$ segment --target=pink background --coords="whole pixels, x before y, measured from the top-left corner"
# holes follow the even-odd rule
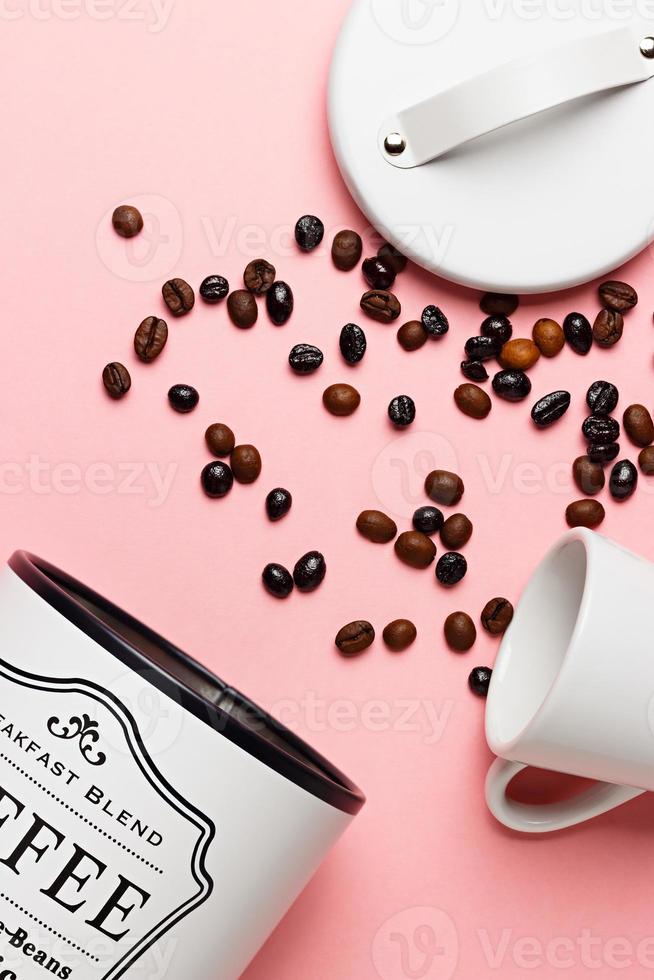
[[[565,386],[576,399],[566,419],[546,434],[533,432],[528,408],[497,403],[484,424],[461,417],[451,402],[464,340],[479,329],[478,298],[410,267],[396,286],[408,319],[430,302],[442,304],[453,326],[447,339],[408,356],[396,343],[395,330],[366,321],[369,349],[364,364],[352,370],[339,359],[338,334],[345,321],[359,320],[360,273],[336,274],[327,249],[300,256],[287,237],[297,217],[309,210],[322,216],[329,230],[367,227],[341,183],[329,146],[324,107],[329,54],[349,1],[222,4],[175,0],[167,21],[152,30],[156,7],[45,1],[2,9],[3,118],[1,255],[3,269],[1,551],[31,548],[102,590],[274,711],[350,774],[368,792],[368,805],[246,974],[249,980],[343,980],[556,976],[568,961],[567,975],[608,977],[626,963],[630,977],[651,974],[654,953],[638,944],[654,934],[650,908],[653,800],[645,797],[580,829],[533,841],[505,832],[488,816],[481,795],[489,756],[483,738],[483,705],[466,690],[469,669],[493,661],[497,645],[482,635],[470,655],[456,657],[442,643],[442,620],[455,608],[477,615],[487,599],[500,593],[514,599],[542,553],[564,529],[564,508],[573,497],[568,465],[582,449],[583,394],[591,381],[606,376],[620,385],[624,401],[652,402],[652,261],[645,254],[622,272],[642,294],[619,348],[580,359],[568,350],[533,370],[534,396]],[[391,549],[366,544],[353,528],[360,509],[381,506],[407,528],[426,472],[438,465],[458,468],[467,485],[463,508],[475,523],[467,580],[451,593],[436,587],[432,571],[417,573],[399,564]],[[236,287],[246,262],[263,253],[296,290],[296,314],[284,329],[273,328],[263,311],[255,330],[240,333],[229,324],[225,309],[198,305],[190,317],[172,322],[169,346],[157,364],[140,366],[131,350],[133,331],[144,315],[163,312],[159,287],[169,275],[182,275],[197,287],[207,273],[224,273]],[[213,503],[198,488],[207,423],[228,421],[240,441],[256,443],[264,458],[263,478]],[[399,615],[416,621],[420,639],[408,653],[395,657],[379,642],[361,659],[344,663],[332,647],[337,628],[354,618],[368,618],[379,629]],[[292,563],[313,547],[324,551],[330,571],[320,592],[279,603],[265,596],[258,577],[268,560]],[[605,533],[653,558],[650,488],[642,481],[637,497],[620,508],[606,499]],[[594,284],[571,294],[524,302],[514,319],[517,335],[528,334],[537,316],[598,309]],[[108,215],[121,201],[135,201],[149,214],[148,231],[131,249],[111,232]],[[325,385],[351,381],[362,391],[362,407],[352,419],[331,419],[320,405]],[[320,374],[302,380],[291,376],[285,359],[293,343],[316,342],[326,353]],[[110,359],[124,360],[133,372],[133,391],[118,405],[105,397],[98,378]],[[419,416],[411,432],[397,434],[387,424],[386,405],[399,392],[414,396]],[[198,386],[202,403],[191,417],[176,416],[165,402],[168,386],[181,380]],[[263,517],[264,494],[277,484],[289,487],[295,500],[290,518],[273,527]],[[146,463],[172,475],[168,492],[158,499]],[[425,926],[435,928],[441,952],[433,956]],[[578,943],[591,936],[591,961]]]

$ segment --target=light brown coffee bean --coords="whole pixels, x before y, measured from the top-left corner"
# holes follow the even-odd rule
[[[485,606],[481,614],[481,622],[483,627],[490,635],[495,636],[503,634],[510,624],[513,618],[514,613],[514,609],[511,603],[506,598],[498,597],[490,600]]]
[[[335,640],[335,644],[341,654],[346,657],[352,657],[359,654],[371,646],[375,638],[375,631],[372,625],[366,621],[354,621],[341,628],[337,634]]]
[[[385,544],[394,540],[398,531],[396,523],[389,517],[380,511],[374,510],[366,510],[361,513],[358,518],[356,524],[357,529],[364,538],[371,542],[381,544]]]
[[[450,506],[458,504],[464,493],[464,486],[463,482],[459,476],[448,471],[440,470],[434,470],[427,477],[425,481],[425,489],[427,494],[432,501],[445,505]]]
[[[600,525],[603,521],[605,517],[605,511],[603,505],[597,500],[587,498],[571,503],[566,510],[566,521],[571,528],[579,527],[594,528]]]
[[[565,345],[565,334],[560,324],[549,318],[542,318],[537,320],[533,328],[532,335],[534,342],[544,357],[551,358],[559,354]]]
[[[400,327],[397,333],[397,338],[398,342],[403,349],[408,352],[412,352],[418,350],[427,342],[428,335],[421,321],[413,320],[407,322]]]
[[[349,384],[335,384],[328,387],[323,394],[323,403],[325,408],[333,415],[343,417],[352,415],[358,409],[361,399],[359,392]]]
[[[403,563],[417,569],[424,569],[433,563],[436,556],[436,547],[431,539],[423,533],[414,531],[402,532],[395,542],[395,552]]]
[[[167,342],[168,336],[168,327],[164,320],[155,316],[149,316],[143,320],[137,329],[134,338],[134,348],[139,359],[145,363],[149,363],[155,360],[163,350]]]
[[[510,340],[504,344],[501,350],[499,359],[502,366],[507,369],[526,371],[533,367],[540,357],[540,350],[533,340],[525,338],[518,338]]]
[[[193,288],[184,280],[180,278],[175,278],[166,282],[162,288],[163,299],[174,317],[180,317],[187,314],[193,309],[195,302],[195,294]]]
[[[131,377],[127,368],[121,362],[111,362],[105,366],[102,376],[103,383],[106,390],[111,397],[116,400],[125,396],[131,387]]]
[[[256,481],[261,473],[262,465],[261,457],[259,451],[254,446],[246,444],[237,446],[232,450],[230,457],[230,464],[233,474],[235,480],[242,484],[250,484]]]
[[[451,551],[458,551],[467,544],[471,537],[473,532],[473,526],[470,520],[463,514],[454,514],[447,519],[441,529],[440,535],[442,543]]]
[[[604,468],[598,463],[594,462],[587,456],[580,456],[573,462],[572,469],[573,478],[577,486],[581,492],[589,496],[594,496],[600,492],[604,487],[605,483],[605,475]]]
[[[231,454],[235,446],[235,437],[233,432],[230,427],[222,423],[214,423],[207,428],[205,435],[206,443],[210,452],[217,457],[225,457]]]
[[[609,348],[617,344],[623,335],[624,321],[622,314],[611,310],[604,309],[599,312],[594,322],[593,329],[593,337],[595,342],[602,348]]]
[[[650,445],[654,442],[654,422],[650,413],[645,406],[639,404],[635,404],[628,407],[623,414],[623,426],[630,440],[637,446],[642,447],[646,447]]]
[[[112,217],[112,222],[114,230],[122,237],[127,238],[131,238],[139,234],[143,228],[143,219],[141,214],[138,209],[130,205],[120,205],[114,211]]]
[[[332,248],[332,258],[334,266],[340,271],[350,271],[356,267],[361,259],[363,247],[362,240],[358,233],[351,230],[344,230],[337,233],[333,241]]]
[[[638,301],[638,295],[633,287],[623,282],[617,281],[608,281],[601,284],[599,288],[599,297],[603,307],[610,310],[623,314],[627,312],[637,305]]]
[[[470,417],[478,420],[485,419],[490,413],[492,406],[491,400],[487,393],[477,385],[469,383],[458,386],[454,393],[454,401],[462,413]]]
[[[254,296],[249,290],[243,289],[239,289],[230,293],[227,299],[227,305],[228,313],[233,324],[241,329],[249,329],[257,322],[258,316],[258,307]]]
[[[477,631],[474,623],[471,617],[465,612],[458,611],[450,614],[446,619],[444,625],[444,633],[447,644],[453,651],[462,653],[470,650],[476,641],[477,635]]]
[[[382,323],[389,323],[395,320],[400,316],[401,310],[401,304],[394,294],[385,290],[374,289],[366,292],[361,298],[360,305],[363,311],[372,319]]]
[[[412,645],[415,641],[417,637],[417,630],[415,626],[411,621],[404,619],[398,619],[388,624],[383,631],[383,639],[387,647],[392,651],[397,653],[402,652]]]
[[[647,447],[640,452],[638,460],[640,468],[644,475],[651,476],[649,475],[654,475],[654,447]]]

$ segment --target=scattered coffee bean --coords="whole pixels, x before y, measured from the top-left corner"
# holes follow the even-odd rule
[[[498,396],[509,401],[519,401],[524,399],[529,396],[532,387],[531,382],[527,375],[523,372],[518,370],[504,370],[495,375],[492,382],[493,389]]]
[[[502,635],[506,630],[512,621],[514,613],[514,609],[510,601],[502,597],[497,597],[490,600],[484,607],[481,614],[481,623],[486,632],[493,636]]]
[[[354,657],[370,647],[374,641],[375,637],[375,631],[372,625],[366,621],[355,621],[341,628],[337,634],[335,640],[335,644],[341,654],[346,657]]]
[[[606,416],[612,413],[617,406],[619,399],[619,392],[615,385],[605,381],[595,381],[589,388],[586,397],[587,404],[593,414],[597,416]]]
[[[348,323],[342,328],[339,341],[339,345],[342,356],[347,363],[353,365],[361,362],[367,350],[367,342],[365,334],[361,327],[353,323]]]
[[[581,456],[574,460],[572,468],[573,479],[581,492],[589,496],[594,496],[600,492],[604,487],[605,483],[605,474],[601,465],[590,460],[588,456]]]
[[[490,316],[482,322],[481,329],[481,335],[492,338],[498,342],[501,347],[511,340],[513,329],[511,322],[506,316],[498,315]]]
[[[291,509],[292,505],[292,496],[290,492],[283,488],[276,488],[268,493],[265,504],[267,516],[271,522],[277,522],[287,515]]]
[[[482,382],[487,381],[489,376],[483,362],[476,360],[468,360],[461,362],[460,366],[463,375],[469,380],[475,382]]]
[[[239,484],[251,484],[255,482],[260,475],[262,467],[262,461],[259,451],[252,445],[246,444],[236,446],[232,451],[230,457],[230,463],[234,477]]]
[[[437,508],[430,506],[425,506],[416,510],[413,516],[412,523],[415,530],[427,535],[432,536],[438,533],[443,526],[445,520],[442,512]]]
[[[137,329],[134,338],[134,348],[139,359],[145,363],[150,363],[158,357],[165,347],[168,337],[168,327],[164,320],[155,316],[149,316],[143,320]]]
[[[404,619],[398,619],[388,624],[383,631],[383,640],[388,649],[395,653],[403,652],[411,646],[415,641],[417,637],[417,631],[415,626],[411,621]]]
[[[502,348],[500,354],[500,362],[504,368],[526,371],[533,367],[540,358],[540,351],[536,344],[532,340],[525,338],[517,338],[507,342]]]
[[[594,499],[585,498],[572,503],[566,508],[566,521],[569,527],[573,528],[580,527],[585,527],[591,529],[598,527],[603,521],[605,517],[605,510],[602,504],[598,501]]]
[[[602,306],[610,310],[623,314],[627,312],[637,305],[638,301],[638,296],[635,290],[629,285],[625,283],[617,281],[608,281],[600,285],[599,290],[599,296]]]
[[[394,546],[398,558],[405,564],[416,569],[424,569],[433,563],[436,556],[436,548],[430,537],[417,531],[405,531],[397,539]]]
[[[228,465],[221,461],[213,461],[205,466],[201,475],[201,482],[205,493],[212,498],[221,498],[227,495],[232,489],[234,480],[232,471]]]
[[[187,314],[193,309],[195,302],[195,293],[191,286],[184,280],[180,278],[175,278],[168,281],[163,285],[162,290],[163,299],[173,316],[180,317]]]
[[[364,260],[362,267],[363,276],[371,289],[382,290],[389,290],[393,285],[396,278],[396,274],[393,268],[378,256],[375,256]]]
[[[359,392],[353,387],[347,384],[333,384],[326,389],[323,394],[323,402],[324,406],[332,415],[344,417],[352,415],[359,407],[361,399]]]
[[[428,335],[424,327],[420,321],[413,320],[407,322],[400,327],[397,333],[397,339],[401,347],[408,352],[412,352],[421,348],[427,341]]]
[[[468,383],[458,386],[454,393],[454,399],[455,403],[461,412],[470,417],[478,420],[485,419],[489,414],[492,407],[492,403],[490,398],[486,392],[475,384]]]
[[[449,552],[441,556],[436,567],[436,577],[440,584],[447,587],[452,587],[459,583],[465,576],[467,572],[467,562],[464,556],[455,552]]]
[[[289,355],[289,363],[293,371],[297,374],[302,375],[306,375],[314,373],[323,364],[323,354],[321,350],[313,345],[305,344],[298,344],[293,347]]]
[[[464,484],[459,476],[450,472],[442,470],[434,470],[427,477],[425,481],[425,491],[431,500],[442,505],[450,506],[458,504],[464,493]]]
[[[620,461],[615,464],[612,470],[609,481],[609,489],[613,498],[618,501],[624,501],[631,497],[637,488],[638,478],[638,471],[634,464],[630,461],[625,459]]]
[[[405,255],[404,255],[389,243],[384,243],[379,249],[377,254],[381,258],[395,270],[396,274],[400,274],[405,270],[408,261]]]
[[[130,205],[120,205],[114,211],[112,217],[112,225],[117,234],[124,238],[128,239],[136,236],[142,231],[144,223],[142,216],[138,209]]]
[[[333,241],[332,248],[332,262],[339,271],[350,271],[357,266],[361,258],[363,246],[361,237],[355,232],[351,230],[344,230],[337,233]]]
[[[434,305],[429,305],[422,311],[421,322],[428,336],[434,339],[439,339],[449,332],[449,323],[448,319],[439,307]]]
[[[259,296],[267,293],[274,283],[276,276],[276,268],[264,258],[252,260],[245,268],[243,279],[245,288],[254,294]]]
[[[654,447],[647,447],[640,452],[638,461],[640,468],[644,475],[650,476],[654,474]]]
[[[582,426],[582,431],[584,436],[590,443],[597,444],[603,444],[616,442],[620,436],[620,425],[614,418],[601,416],[591,415],[584,422]]]
[[[502,346],[501,341],[494,337],[478,336],[469,338],[465,345],[465,352],[468,360],[486,361],[498,356]]]
[[[536,321],[532,331],[532,338],[543,356],[551,358],[559,354],[565,344],[565,337],[564,332],[560,324],[549,318],[542,318]]]
[[[509,294],[503,294],[490,292],[483,295],[480,301],[480,307],[482,311],[488,315],[499,315],[510,316],[517,310],[519,303],[519,299],[517,295]]]
[[[393,520],[381,512],[376,510],[366,510],[361,513],[358,518],[356,524],[357,529],[364,538],[371,542],[381,544],[385,544],[394,540],[397,535],[397,526]]]
[[[628,407],[625,411],[623,417],[623,423],[625,431],[632,442],[637,446],[643,448],[651,445],[654,440],[654,424],[651,414],[645,406],[639,404],[635,404]]]
[[[452,612],[446,619],[444,625],[444,633],[447,644],[453,651],[461,653],[467,652],[472,648],[476,641],[477,637],[477,631],[474,623],[472,619],[466,612]]]
[[[590,351],[593,341],[593,337],[592,328],[587,318],[583,315],[579,313],[574,312],[567,315],[563,323],[563,327],[565,338],[571,348],[579,355],[586,355]]]
[[[204,279],[200,286],[200,294],[202,299],[209,304],[216,304],[222,301],[229,293],[229,283],[225,277],[218,275],[210,275]]]
[[[540,399],[533,407],[531,413],[531,417],[535,424],[540,428],[548,427],[560,419],[567,411],[571,402],[571,396],[569,392],[565,391],[557,391],[549,394]]]
[[[609,348],[617,344],[623,335],[624,321],[622,314],[616,312],[611,310],[601,310],[596,318],[593,327],[593,337],[596,344],[603,348]]]
[[[317,217],[313,215],[303,215],[297,222],[295,228],[295,240],[302,251],[311,251],[320,245],[323,239],[325,230],[323,222]]]
[[[609,444],[589,444],[587,448],[587,455],[591,462],[598,463],[604,465],[609,463],[616,459],[620,451],[620,447],[618,443],[613,443]]]
[[[324,580],[326,572],[326,563],[323,555],[319,552],[315,551],[311,551],[298,560],[294,568],[293,577],[296,587],[302,592],[311,592],[317,589]]]
[[[265,587],[270,594],[277,598],[287,598],[293,590],[294,585],[292,576],[288,570],[283,566],[275,563],[270,563],[263,569],[262,578]]]
[[[416,414],[416,407],[413,399],[405,395],[394,397],[388,407],[388,415],[394,426],[401,427],[406,427],[410,425],[414,422]]]
[[[235,326],[241,329],[248,329],[254,326],[258,318],[258,309],[256,301],[253,294],[249,290],[243,289],[239,289],[231,292],[227,299],[227,308],[230,318]]]
[[[400,316],[401,310],[401,304],[397,298],[393,293],[383,290],[369,290],[362,297],[360,303],[362,310],[373,320],[383,323],[389,323],[395,320]]]
[[[225,457],[230,455],[235,445],[235,437],[231,428],[225,424],[221,423],[214,423],[208,427],[205,433],[205,441],[210,452],[217,457]]]
[[[169,403],[175,411],[182,414],[186,414],[194,410],[197,406],[199,402],[199,392],[193,387],[186,384],[177,384],[170,388],[168,394]]]
[[[451,551],[457,551],[464,547],[469,541],[473,532],[473,526],[470,520],[463,514],[454,514],[447,518],[441,530],[440,535],[443,545]]]
[[[487,697],[492,676],[492,670],[487,667],[477,667],[469,674],[468,683],[471,692],[480,697]]]
[[[112,398],[117,400],[123,397],[131,389],[131,377],[127,368],[119,362],[111,362],[104,367],[102,375],[102,379],[105,389]]]
[[[294,297],[290,286],[284,281],[279,280],[274,282],[270,288],[266,293],[266,303],[268,314],[273,324],[280,326],[284,325],[290,318],[293,312],[294,306]]]

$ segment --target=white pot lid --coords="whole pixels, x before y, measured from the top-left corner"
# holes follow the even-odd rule
[[[523,293],[544,292],[576,285],[612,271],[648,245],[654,233],[654,0],[355,0],[340,35],[332,63],[329,91],[329,119],[334,150],[345,181],[360,207],[380,233],[418,264],[453,281],[484,290]]]

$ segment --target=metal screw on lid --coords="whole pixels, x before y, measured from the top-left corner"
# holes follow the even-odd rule
[[[654,58],[654,37],[649,36],[643,39],[640,45],[640,50],[643,56],[650,59]]]
[[[384,142],[384,146],[387,153],[394,156],[402,154],[406,148],[406,142],[402,136],[398,133],[391,133],[386,138]]]

